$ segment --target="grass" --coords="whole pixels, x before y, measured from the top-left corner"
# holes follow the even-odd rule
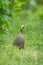
[[[22,11],[21,14],[18,14],[20,15],[17,17],[15,15],[15,19],[14,19],[12,23],[11,21],[11,26],[7,33],[8,34],[2,34],[0,37],[1,41],[0,46],[0,65],[43,65],[43,14],[42,16],[43,12],[43,6],[41,10],[40,8],[34,13],[31,12],[31,14],[29,10],[29,13],[27,10],[27,17],[24,13],[24,16],[22,13],[23,13]],[[13,42],[16,37],[19,33],[20,29],[20,26],[23,24],[27,24],[26,28],[23,30],[23,31],[25,38],[25,42],[24,49],[20,49],[19,51],[18,47],[13,46]],[[22,14],[23,15],[22,16],[21,15]],[[19,16],[21,16],[20,18]]]

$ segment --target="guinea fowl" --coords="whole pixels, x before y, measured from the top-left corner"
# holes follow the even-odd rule
[[[14,41],[14,45],[19,47],[19,49],[22,48],[24,48],[25,38],[24,40],[23,30],[25,27],[25,25],[22,25],[20,31],[19,35],[18,35]]]

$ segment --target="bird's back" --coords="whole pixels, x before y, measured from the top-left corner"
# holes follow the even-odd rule
[[[14,45],[18,46],[19,48],[23,48],[24,46],[25,39],[24,38],[23,34],[19,34],[15,40],[14,43]]]

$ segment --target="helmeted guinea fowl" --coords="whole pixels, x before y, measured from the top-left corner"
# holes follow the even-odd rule
[[[19,35],[18,35],[14,41],[14,45],[19,47],[19,49],[22,48],[24,48],[25,39],[23,34],[23,30],[25,27],[25,25],[22,25],[20,31]]]

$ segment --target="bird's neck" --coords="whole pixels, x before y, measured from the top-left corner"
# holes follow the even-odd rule
[[[23,27],[20,31],[21,34],[23,34]]]
[[[22,34],[24,33],[20,31],[20,34]]]
[[[20,31],[20,34],[23,34],[23,31]]]

